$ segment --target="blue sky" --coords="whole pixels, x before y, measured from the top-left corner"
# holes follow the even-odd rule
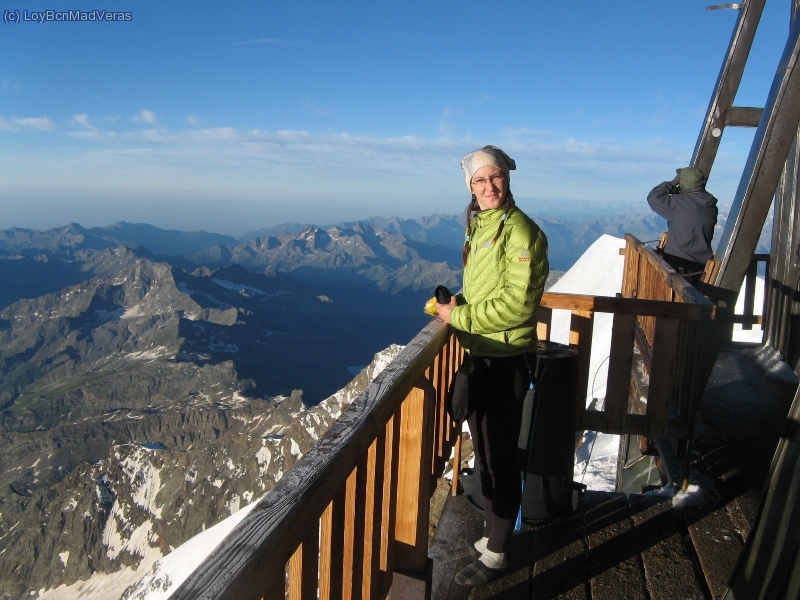
[[[130,12],[129,22],[23,22],[38,11],[91,10],[95,5],[66,0],[2,0],[2,11],[14,11],[21,22],[0,23],[0,227],[50,228],[73,222],[95,227],[119,221],[145,222],[168,229],[205,230],[235,235],[284,222],[327,224],[376,216],[413,217],[461,213],[469,197],[458,162],[465,153],[488,142],[501,146],[518,162],[511,184],[519,204],[532,216],[555,205],[586,214],[612,202],[642,210],[648,190],[688,163],[737,17],[736,10],[706,10],[712,2],[681,0],[591,2],[587,0],[478,2],[242,1],[238,2],[107,0],[102,9]],[[763,106],[789,27],[789,2],[769,1],[736,105]],[[708,188],[724,203],[733,199],[754,131],[727,130]]]

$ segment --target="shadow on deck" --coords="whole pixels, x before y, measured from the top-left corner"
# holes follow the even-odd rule
[[[469,590],[452,582],[458,565],[442,560],[448,550],[479,538],[483,518],[471,508],[465,496],[448,496],[429,550],[432,566],[429,597],[437,599],[482,598],[537,599],[560,598],[624,599],[695,598],[722,598],[754,521],[769,468],[797,386],[768,379],[760,369],[734,346],[720,352],[701,401],[695,433],[692,479],[700,482],[708,501],[704,505],[673,508],[670,499],[656,496],[587,491],[574,514],[548,523],[525,527],[511,539],[509,570],[500,579]]]

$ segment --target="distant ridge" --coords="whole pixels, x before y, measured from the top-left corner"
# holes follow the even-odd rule
[[[118,222],[109,226],[92,228],[87,231],[101,238],[124,244],[129,243],[144,247],[155,254],[166,256],[185,256],[217,244],[234,244],[238,242],[235,237],[203,231],[190,232],[175,230],[164,230],[145,223],[133,224],[122,222]]]

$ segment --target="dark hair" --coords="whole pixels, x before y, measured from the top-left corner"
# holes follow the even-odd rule
[[[471,227],[472,223],[472,219],[480,210],[476,196],[473,194],[465,212],[466,224],[466,229],[464,246],[462,252],[462,257],[463,265],[466,266],[468,260],[470,243],[472,234]],[[499,238],[504,228],[510,210],[516,206],[514,198],[509,186],[506,190],[506,196],[503,203],[505,204],[505,213],[501,221],[497,231],[491,241],[492,245]]]

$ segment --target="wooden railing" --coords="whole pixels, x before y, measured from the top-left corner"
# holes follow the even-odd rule
[[[756,280],[763,264],[763,272],[765,276],[769,271],[770,253],[755,253],[752,258],[745,275],[742,291],[744,295],[742,299],[742,312],[737,314],[730,313],[727,317],[734,323],[742,324],[742,329],[749,330],[755,325],[762,325],[765,312],[767,297],[766,292],[763,296],[760,315],[755,311],[756,287]],[[713,289],[721,264],[720,260],[712,258],[706,264],[699,281],[699,290],[709,290],[713,295]],[[662,251],[666,243],[667,233],[663,231],[657,245],[658,251]],[[667,264],[667,269],[672,269]]]
[[[287,473],[172,595],[173,599],[227,599],[290,598],[294,599],[387,598],[396,571],[423,571],[426,567],[428,512],[435,477],[442,473],[453,448],[456,466],[460,455],[460,433],[444,410],[444,396],[462,352],[448,326],[434,318],[348,408],[316,445]],[[712,306],[679,278],[670,277],[653,251],[629,237],[624,288],[630,296],[602,297],[544,293],[539,313],[539,336],[549,340],[553,310],[567,310],[571,313],[570,344],[578,348],[579,384],[575,399],[582,429],[680,438],[691,432],[691,405],[698,384],[690,366],[701,322],[711,317]],[[585,409],[595,313],[614,313],[609,372],[604,409]],[[633,414],[627,409],[637,346],[646,352],[651,382],[646,414]],[[454,469],[453,494],[457,483],[458,468]]]
[[[444,322],[434,318],[359,396],[309,452],[308,451],[172,595],[171,599],[224,599],[291,598],[295,599],[386,598],[396,571],[424,571],[427,561],[429,502],[435,480],[460,437],[444,409],[444,391],[448,386],[460,349]]]
[[[691,429],[691,409],[700,397],[694,393],[703,389],[684,383],[693,378],[690,358],[691,350],[681,346],[697,338],[697,324],[711,311],[704,306],[618,297],[582,296],[564,294],[544,293],[541,305],[540,339],[548,339],[548,322],[553,310],[571,310],[570,344],[578,349],[578,384],[575,398],[579,427],[586,430],[620,434],[636,434],[654,438],[687,438]],[[595,315],[602,312],[614,314],[605,397],[602,410],[586,408],[590,375],[589,367]],[[653,322],[653,342],[646,346],[652,358],[648,359],[651,383],[646,393],[646,413],[640,414],[631,411],[629,401],[633,390],[631,378],[639,352],[638,347],[643,344],[643,334],[637,334],[642,318]]]
[[[621,294],[615,297],[585,296],[545,293],[541,301],[539,321],[539,338],[550,339],[550,325],[553,310],[564,309],[571,311],[570,344],[578,349],[579,377],[575,399],[580,427],[587,430],[623,434],[636,434],[654,438],[687,438],[692,428],[693,413],[705,383],[695,376],[693,359],[704,349],[698,341],[702,334],[702,324],[713,317],[714,305],[672,270],[655,252],[632,236],[626,235],[625,261]],[[613,320],[605,398],[602,410],[586,409],[594,321],[596,313],[613,313]],[[633,386],[632,376],[637,360],[643,361],[651,383],[646,391],[645,413],[635,413],[635,403],[629,402],[634,391],[638,395],[642,390]]]
[[[625,234],[626,244],[622,288],[623,297],[671,303],[677,308],[683,308],[689,312],[664,318],[641,314],[636,320],[634,334],[645,372],[648,378],[645,420],[650,421],[644,431],[628,426],[626,433],[635,433],[653,438],[669,438],[686,439],[691,437],[696,409],[708,378],[710,324],[715,314],[715,305],[676,272],[655,252],[633,236]],[[631,401],[631,410],[641,407],[641,402]],[[633,385],[635,395],[641,395],[643,390]],[[637,383],[635,376],[630,382]]]

